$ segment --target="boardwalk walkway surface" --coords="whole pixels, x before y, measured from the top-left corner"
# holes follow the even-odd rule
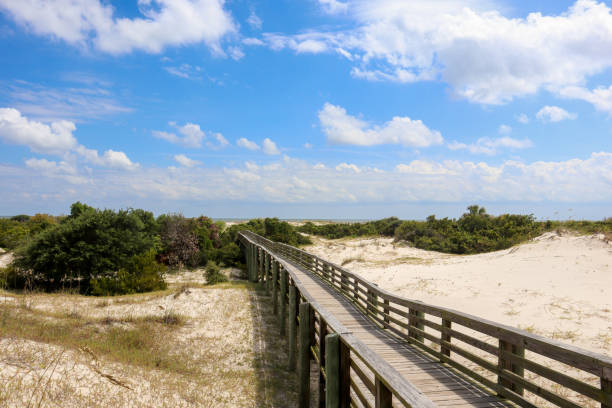
[[[280,333],[288,338],[288,367],[298,371],[299,382],[300,408],[308,408],[310,404],[311,361],[317,362],[319,374],[319,407],[333,408],[450,407],[552,407],[574,408],[589,407],[612,408],[612,358],[458,311],[404,298],[382,290],[378,286],[339,266],[291,246],[270,241],[249,231],[241,231],[240,238],[245,254],[250,281],[262,283],[272,295],[274,313],[279,317]]]

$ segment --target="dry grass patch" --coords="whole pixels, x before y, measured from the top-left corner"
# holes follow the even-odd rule
[[[166,291],[133,296],[98,298],[61,294],[11,294],[10,299],[0,303],[0,406],[86,407],[228,407],[293,406],[292,394],[295,389],[295,374],[285,371],[278,351],[286,348],[278,337],[278,324],[275,318],[268,315],[269,299],[259,295],[252,284],[231,282],[203,288],[203,282],[177,283]],[[253,327],[259,320],[267,323],[261,327]]]

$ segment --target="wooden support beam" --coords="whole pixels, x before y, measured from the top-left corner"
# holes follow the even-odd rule
[[[340,387],[340,408],[350,408],[350,358],[351,360],[350,352],[350,348],[344,343],[340,340]]]
[[[452,335],[441,332],[441,339],[444,343],[444,341],[451,343],[451,336]],[[443,346],[441,346],[441,353],[449,358],[451,354],[451,350]],[[442,326],[446,328],[451,329],[451,325],[452,325],[451,321],[447,319],[442,319]]]
[[[276,260],[272,260],[272,286],[273,308],[273,312],[276,316],[278,313],[278,282],[279,264]]]
[[[340,343],[339,334],[330,334],[325,337],[325,363],[326,373],[325,396],[325,408],[340,408]]]
[[[525,356],[525,351],[524,347],[511,344],[503,340],[499,340],[499,349],[500,351],[498,359],[498,367],[501,369],[506,369],[524,378],[524,367],[517,363],[510,361],[503,357],[502,351],[510,352],[522,358]],[[498,384],[520,395],[524,395],[524,388],[520,385],[506,379],[498,375]],[[503,392],[499,394],[503,396]]]
[[[289,316],[288,320],[289,326],[288,334],[289,338],[288,341],[289,345],[289,361],[288,365],[290,370],[296,370],[296,325],[297,321],[296,316],[297,290],[294,285],[289,285]]]
[[[603,371],[601,379],[601,389],[603,394],[608,396],[608,398],[612,400],[612,368],[605,367],[601,370]],[[612,408],[612,404],[608,404],[602,403],[600,408]],[[606,379],[606,373],[610,377]]]
[[[280,272],[281,276],[280,277],[280,306],[279,310],[280,318],[280,335],[285,335],[286,331],[286,318],[287,320],[286,311],[286,307],[287,285],[287,272],[284,268]]]
[[[420,330],[424,330],[424,324],[418,321],[418,318],[424,318],[424,312],[413,309],[409,309],[409,327],[414,327]],[[421,335],[416,333],[409,328],[409,335],[414,338],[418,341],[423,342],[425,338]]]
[[[375,398],[375,408],[392,408],[392,394],[388,387],[381,381],[378,376],[376,376],[375,383],[375,389],[376,393]]]
[[[388,307],[389,305],[389,301],[388,299],[384,299],[384,308],[383,306],[384,314],[384,322],[388,324],[390,323],[389,315],[390,311]]]
[[[258,258],[257,259],[258,254],[258,250],[256,246],[252,244],[252,282],[257,282]]]
[[[327,323],[320,316],[319,329],[319,354],[318,358],[320,367],[319,368],[319,408],[326,408],[326,398],[325,389],[326,381],[322,371],[326,369],[326,345],[327,327]]]
[[[376,310],[374,305],[376,305],[376,295],[372,290],[368,288],[367,293],[368,304],[367,307],[368,314],[377,315]]]
[[[315,321],[315,312],[314,308],[310,307],[309,310],[310,310],[309,319],[309,331],[310,335],[309,342],[309,348],[316,345]],[[309,358],[314,360],[314,356],[309,351]]]
[[[270,283],[271,279],[270,278],[270,255],[267,251],[264,254],[264,280],[262,280],[265,286],[266,294],[269,295],[270,293],[270,288],[271,290]]]
[[[299,386],[298,387],[298,404],[299,408],[309,408],[310,404],[310,364],[311,326],[310,322],[311,314],[311,310],[310,303],[304,302],[299,304],[299,315],[300,319],[299,326],[299,354],[298,377]]]

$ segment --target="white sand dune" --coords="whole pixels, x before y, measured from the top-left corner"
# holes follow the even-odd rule
[[[0,249],[0,267],[5,267],[12,262],[13,258],[13,257],[12,253],[6,251],[1,248]]]
[[[305,249],[337,264],[345,263],[346,268],[396,294],[435,305],[444,306],[519,328],[612,356],[612,244],[606,241],[603,235],[578,236],[547,233],[530,242],[506,250],[483,254],[463,256],[443,254],[399,245],[387,238],[326,240],[315,238],[315,244]]]

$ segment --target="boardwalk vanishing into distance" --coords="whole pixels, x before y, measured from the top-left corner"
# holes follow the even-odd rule
[[[512,407],[593,407],[612,408],[612,358],[584,350],[517,329],[446,308],[438,307],[394,295],[340,267],[294,247],[270,241],[251,232],[243,231],[239,236],[245,253],[250,281],[260,281],[272,297],[274,313],[279,316],[280,334],[288,337],[287,363],[289,369],[299,371],[299,408],[309,407],[311,395],[318,392],[319,407]],[[311,390],[311,371],[315,366],[319,380],[318,390]]]

